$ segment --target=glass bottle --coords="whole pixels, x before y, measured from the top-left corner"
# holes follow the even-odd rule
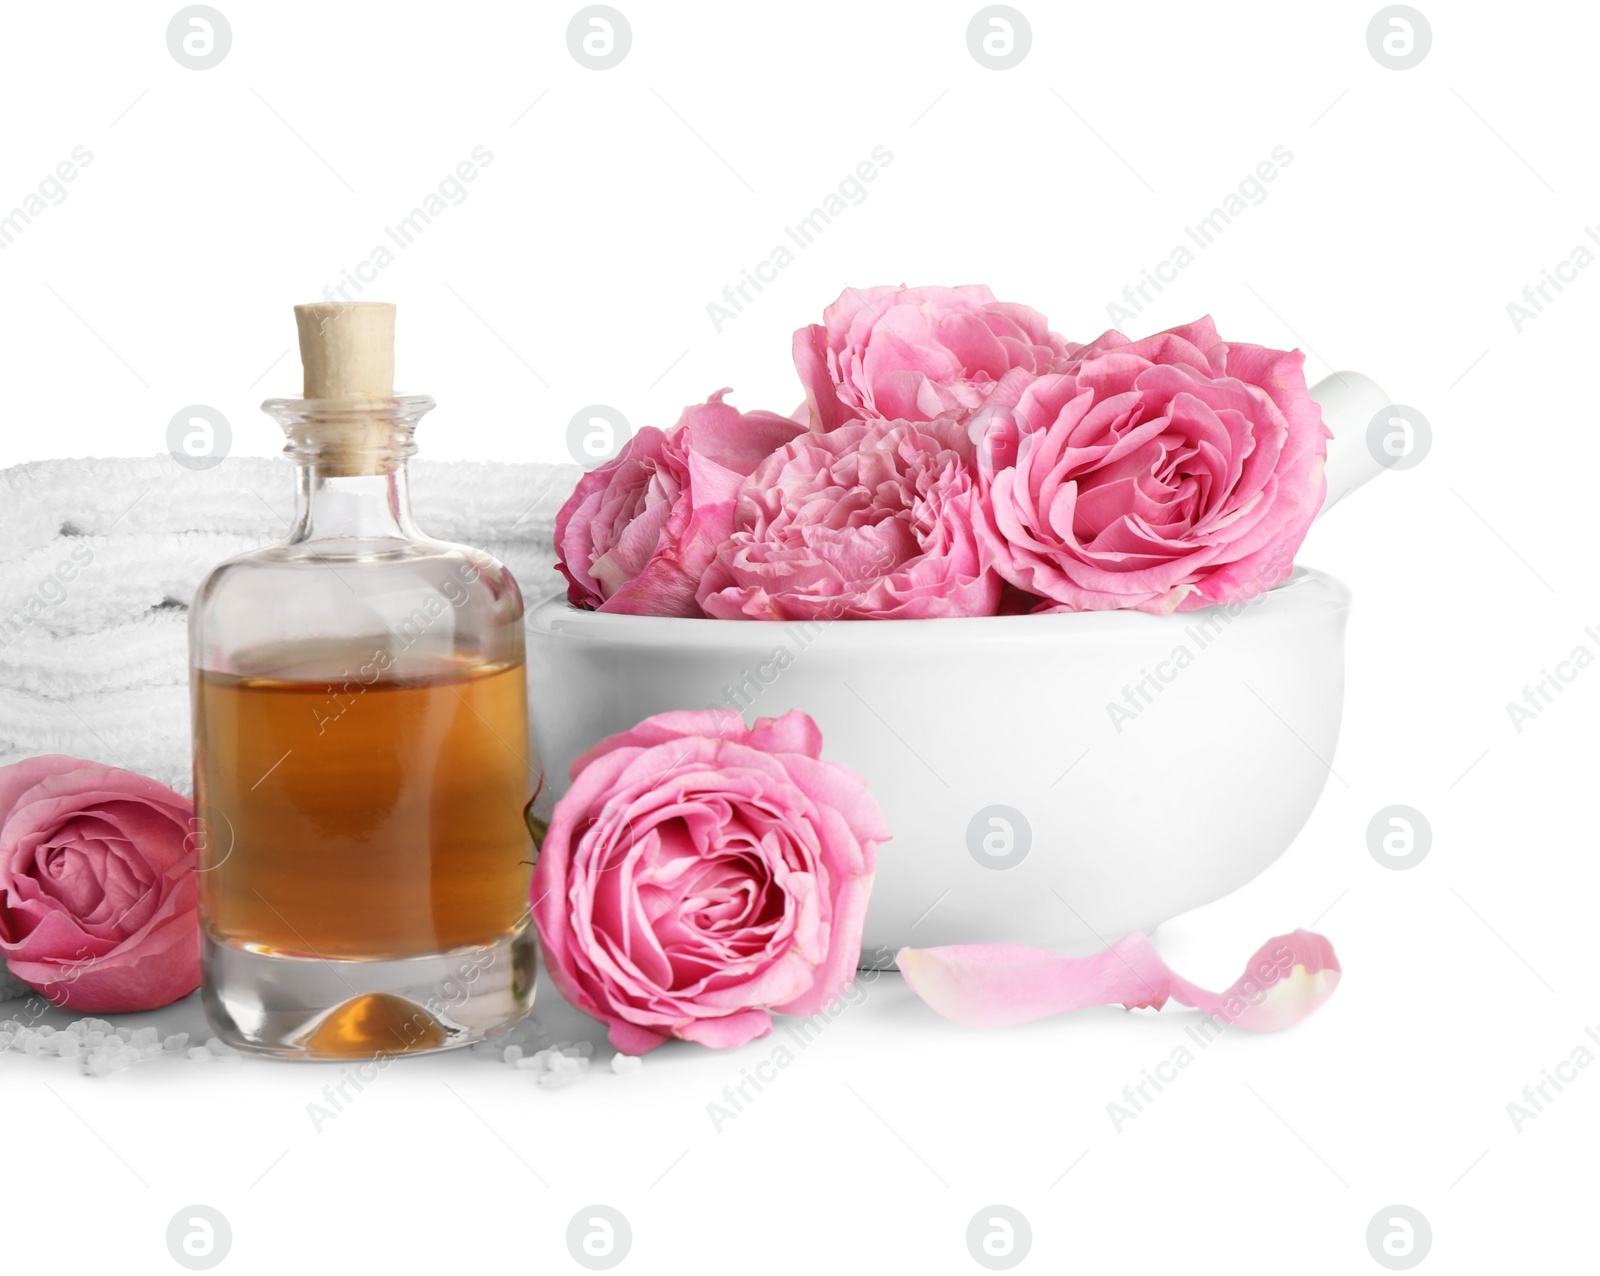
[[[203,582],[191,610],[190,639],[205,1010],[220,1038],[236,1048],[293,1057],[366,1059],[466,1045],[521,1019],[531,1007],[536,959],[528,906],[532,850],[524,815],[538,774],[528,737],[521,592],[505,567],[484,552],[427,538],[411,521],[406,474],[416,424],[434,402],[392,393],[392,305],[298,306],[307,397],[262,405],[284,428],[298,472],[297,518],[285,542],[225,561]]]

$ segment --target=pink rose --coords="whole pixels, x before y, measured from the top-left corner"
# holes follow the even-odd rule
[[[703,404],[689,406],[670,433],[647,426],[632,437],[616,458],[582,477],[556,518],[555,535],[559,569],[569,582],[568,598],[574,605],[600,611],[673,616],[699,616],[694,596],[701,575],[731,530],[735,497],[744,478],[773,450],[804,429],[791,419],[760,411],[744,413],[722,402],[726,388]]]
[[[747,727],[733,710],[701,710],[662,713],[602,742],[572,765],[572,788],[557,803],[539,854],[533,884],[533,912],[552,979],[570,1004],[607,1024],[614,1047],[639,1054],[675,1037],[718,1048],[738,1046],[771,1030],[770,1012],[816,1015],[851,982],[857,964],[877,845],[887,837],[878,808],[857,776],[820,758],[822,741],[814,721],[797,711]]]
[[[200,983],[199,931],[191,803],[168,787],[130,772],[61,756],[41,756],[0,768],[0,948],[13,975],[59,1005],[83,1012],[112,1013],[155,1009],[190,994]]]
[[[1254,596],[1282,580],[1323,498],[1327,431],[1304,383],[1302,354],[1221,342],[1209,317],[1132,343],[1113,330],[1074,354],[1064,371],[1041,377],[1024,390],[1014,407],[995,406],[972,422],[984,495],[979,531],[1005,580],[1068,610],[1134,608],[1150,612],[1189,610]]]
[[[706,614],[720,619],[901,619],[996,614],[1001,579],[984,564],[973,525],[975,492],[966,457],[972,452],[963,426],[948,418],[931,422],[851,422],[830,433],[806,433],[767,459],[744,484],[735,512],[731,537],[705,574],[697,596]]]
[[[831,430],[851,419],[928,420],[952,412],[971,414],[997,394],[1010,403],[1030,379],[1049,370],[1076,348],[1048,330],[1046,318],[1025,306],[999,302],[985,285],[954,287],[846,289],[824,313],[824,322],[794,333],[794,360],[805,387],[812,428]]]

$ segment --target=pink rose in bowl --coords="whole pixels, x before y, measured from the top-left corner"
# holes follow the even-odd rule
[[[701,575],[731,530],[735,498],[744,479],[768,455],[804,429],[792,419],[761,411],[744,413],[723,402],[724,388],[703,404],[689,406],[670,433],[648,426],[631,438],[616,458],[582,477],[558,514],[554,528],[559,570],[569,583],[568,598],[575,606],[601,611],[670,616],[699,616],[694,594]]]
[[[996,397],[1013,404],[1023,385],[1054,367],[1076,348],[1048,329],[1046,318],[1025,306],[998,301],[986,286],[848,289],[824,312],[824,323],[797,330],[793,339],[794,359],[806,392],[812,427],[829,431],[853,419],[929,420],[948,413],[971,414]]]
[[[971,449],[964,426],[949,418],[931,422],[854,422],[827,433],[807,433],[768,458],[744,484],[735,511],[732,534],[705,573],[697,597],[707,615],[722,619],[903,619],[996,614],[1001,590],[1001,579],[985,565],[973,524],[976,493],[968,464]]]
[[[664,712],[605,740],[572,765],[572,788],[557,802],[542,844],[533,881],[533,913],[551,977],[570,1004],[607,1024],[614,1048],[637,1055],[674,1037],[718,1048],[737,1046],[771,1031],[770,1011],[812,1016],[842,992],[855,976],[877,845],[887,838],[880,812],[861,780],[843,768],[821,760],[821,737],[813,720],[797,711],[747,727],[732,710]]]
[[[158,1009],[193,992],[200,982],[199,929],[191,802],[171,789],[128,771],[61,756],[43,756],[0,768],[0,949],[12,974],[56,1004],[88,1014]]]
[[[971,422],[983,494],[979,532],[999,572],[1010,584],[1041,597],[1049,610],[1136,609],[1160,614],[1252,598],[1283,579],[1325,494],[1324,464],[1329,433],[1305,385],[1301,354],[1221,341],[1209,317],[1132,343],[1114,331],[1074,353],[1064,371],[1040,377],[1024,390],[1014,407],[995,406]]]

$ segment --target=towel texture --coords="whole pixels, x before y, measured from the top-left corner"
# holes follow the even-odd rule
[[[222,559],[284,539],[293,514],[294,469],[285,459],[232,457],[210,470],[190,470],[163,457],[35,462],[0,471],[0,763],[54,751],[124,766],[188,793],[190,784],[187,630],[188,603],[204,577]],[[507,563],[530,606],[562,588],[553,566],[553,518],[581,472],[575,466],[422,461],[409,464],[414,514],[428,535],[481,548]]]

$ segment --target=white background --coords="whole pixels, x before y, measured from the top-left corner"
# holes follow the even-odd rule
[[[567,419],[594,401],[658,426],[724,384],[742,408],[795,406],[788,337],[848,284],[986,282],[1080,342],[1108,327],[1106,307],[1280,144],[1293,164],[1125,330],[1135,336],[1210,312],[1226,337],[1306,350],[1311,380],[1338,366],[1365,371],[1432,421],[1433,449],[1416,469],[1383,476],[1316,526],[1301,556],[1353,587],[1346,724],[1325,798],[1291,852],[1247,890],[1162,928],[1157,942],[1179,971],[1222,988],[1266,936],[1313,922],[1334,941],[1347,974],[1325,1011],[1281,1037],[1226,1036],[1119,1133],[1105,1106],[1179,1044],[1190,1015],[1099,1011],[1002,1033],[959,1030],[936,1019],[888,975],[720,1133],[705,1106],[772,1049],[663,1048],[631,1079],[602,1074],[555,1092],[480,1058],[449,1056],[400,1064],[318,1134],[305,1112],[336,1069],[160,1063],[97,1082],[56,1061],[0,1056],[7,1267],[70,1251],[104,1269],[175,1271],[162,1238],[173,1212],[196,1201],[223,1211],[235,1234],[225,1271],[317,1271],[506,1263],[573,1271],[563,1234],[580,1206],[608,1202],[632,1221],[634,1248],[622,1271],[975,1271],[963,1233],[980,1207],[1006,1202],[1032,1221],[1031,1270],[1378,1271],[1363,1238],[1376,1210],[1400,1202],[1425,1213],[1435,1236],[1424,1271],[1507,1271],[1589,1266],[1600,1067],[1590,1067],[1519,1134],[1505,1109],[1600,1024],[1593,936],[1596,671],[1586,671],[1519,734],[1505,707],[1581,643],[1596,652],[1594,342],[1600,270],[1586,270],[1518,333],[1505,307],[1571,252],[1600,213],[1592,61],[1600,13],[1575,6],[1423,3],[1434,45],[1414,70],[1382,68],[1365,45],[1376,3],[1079,5],[1020,0],[1034,43],[1015,70],[981,68],[964,38],[977,3],[685,4],[623,0],[633,47],[614,70],[586,70],[567,51],[568,4],[218,3],[233,27],[229,56],[203,73],[178,65],[164,41],[176,4],[6,5],[0,83],[0,212],[82,144],[94,161],[0,256],[0,334],[8,394],[0,459],[160,453],[171,415],[191,402],[222,409],[241,453],[279,446],[259,399],[298,391],[290,305],[315,299],[479,144],[494,161],[363,296],[399,302],[399,388],[441,401],[419,436],[426,456],[564,460]],[[894,160],[849,210],[719,334],[707,307],[879,144]],[[1422,865],[1396,873],[1367,853],[1367,821],[1392,802],[1424,811],[1435,839]],[[1229,799],[1250,820],[1249,779]]]

